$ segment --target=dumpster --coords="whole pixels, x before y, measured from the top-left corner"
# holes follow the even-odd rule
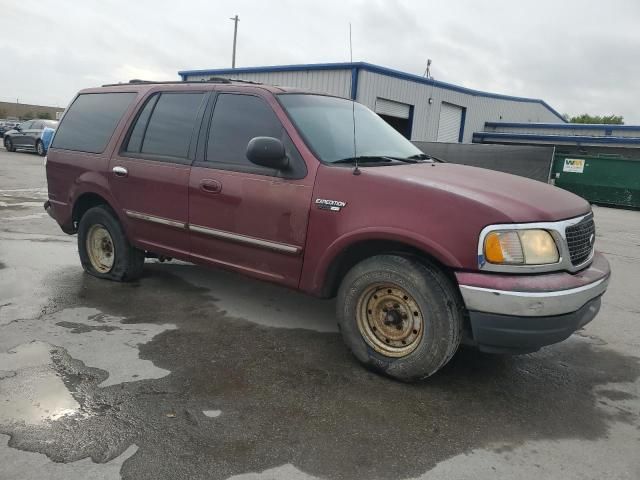
[[[555,153],[551,178],[555,185],[581,196],[590,202],[597,204],[633,208],[640,208],[640,158],[630,158],[617,155],[580,155]]]

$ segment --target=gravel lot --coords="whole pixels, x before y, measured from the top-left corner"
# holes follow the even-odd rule
[[[598,318],[564,343],[522,357],[494,357],[463,349],[445,369],[425,383],[405,386],[362,369],[349,355],[336,332],[333,301],[316,299],[232,274],[179,263],[148,262],[144,279],[135,284],[115,284],[84,275],[77,259],[76,238],[64,235],[41,207],[47,196],[42,158],[29,154],[0,151],[0,479],[281,479],[372,479],[376,478],[479,479],[511,478],[530,479],[640,479],[640,212],[594,207],[598,230],[597,245],[612,263],[613,279]]]

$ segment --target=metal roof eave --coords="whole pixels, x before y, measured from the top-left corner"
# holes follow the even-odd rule
[[[600,129],[605,130],[632,131],[636,131],[640,132],[640,125],[597,124],[567,123],[562,124],[550,123],[535,123],[513,122],[485,122],[485,127],[498,128],[517,128],[540,129],[551,129],[576,130],[595,130]]]
[[[635,145],[640,145],[640,137],[593,136],[568,135],[545,135],[533,134],[511,133],[483,132],[474,132],[473,137],[481,140],[485,139],[490,140],[517,140],[545,142],[552,144],[560,142],[570,143],[580,145],[592,144]]]
[[[543,100],[525,97],[520,97],[487,92],[472,89],[432,79],[427,78],[393,69],[364,62],[338,62],[336,63],[304,64],[230,68],[197,70],[184,70],[177,72],[184,81],[188,75],[223,75],[227,74],[281,72],[294,71],[343,70],[359,69],[391,77],[429,85],[474,96],[529,103],[537,103],[543,106],[565,123],[566,119]]]

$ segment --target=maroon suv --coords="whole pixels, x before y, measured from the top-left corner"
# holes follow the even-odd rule
[[[590,205],[580,197],[546,184],[488,170],[443,163],[425,155],[366,107],[345,99],[256,84],[212,80],[208,82],[133,83],[82,90],[65,113],[48,154],[47,171],[49,199],[44,206],[67,234],[77,233],[80,259],[85,271],[100,278],[122,281],[139,278],[146,257],[169,257],[209,266],[225,268],[323,297],[337,296],[337,313],[343,338],[360,362],[403,381],[427,377],[447,363],[463,340],[487,352],[524,353],[564,339],[596,316],[611,273],[606,259],[594,250],[595,228]]]

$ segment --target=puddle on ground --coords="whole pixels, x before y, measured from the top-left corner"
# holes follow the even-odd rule
[[[221,415],[221,410],[204,410],[203,413],[206,416],[211,418],[215,418]]]
[[[0,423],[5,424],[20,422],[33,425],[55,420],[66,416],[78,414],[80,406],[66,387],[62,379],[56,371],[52,358],[56,353],[55,347],[43,342],[32,342],[17,347],[6,353],[0,354],[0,370],[12,373],[0,379]]]
[[[216,306],[209,290],[194,286],[172,272],[172,265],[149,265],[141,282],[127,285],[101,281],[73,271],[57,275],[55,283],[60,291],[38,322],[48,322],[77,342],[87,341],[87,349],[97,348],[104,339],[143,324],[176,325],[176,329],[165,329],[138,347],[140,358],[167,372],[164,376],[108,385],[103,383],[119,364],[110,364],[108,372],[94,368],[96,364],[59,351],[53,366],[85,416],[66,416],[40,426],[0,425],[0,432],[11,434],[11,447],[47,454],[55,462],[70,462],[89,457],[96,462],[108,462],[135,443],[139,450],[122,465],[124,479],[193,478],[224,479],[249,472],[263,472],[285,465],[311,476],[334,479],[404,478],[421,475],[445,459],[496,444],[519,445],[530,439],[603,439],[613,421],[638,422],[618,409],[602,409],[596,390],[620,388],[639,379],[639,360],[593,345],[579,337],[531,356],[494,357],[463,348],[443,370],[424,383],[404,385],[364,370],[347,351],[338,334],[298,329],[268,327],[230,316]],[[119,330],[103,331],[82,326],[114,325],[108,319],[119,318]],[[213,421],[207,417],[217,411],[224,412]],[[612,403],[621,395],[606,392]],[[85,360],[91,352],[81,351]]]

